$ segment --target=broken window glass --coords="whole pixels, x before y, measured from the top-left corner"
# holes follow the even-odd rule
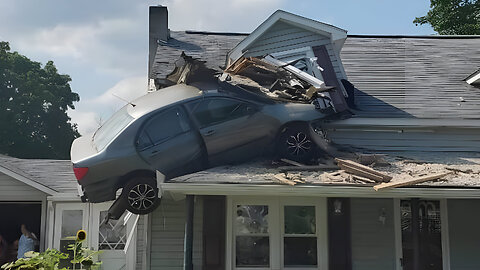
[[[235,228],[236,236],[235,240],[236,254],[236,267],[268,267],[270,264],[270,259],[269,255],[270,251],[269,242],[268,217],[268,206],[262,205],[237,205],[237,210],[235,218]]]

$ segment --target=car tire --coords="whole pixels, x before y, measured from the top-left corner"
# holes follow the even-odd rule
[[[155,210],[158,206],[160,202],[160,198],[158,196],[158,189],[155,180],[151,178],[147,177],[137,177],[130,180],[125,186],[122,193],[124,194],[124,200],[126,200],[126,206],[127,210],[134,214],[141,214],[139,215],[147,214]]]
[[[315,151],[315,144],[311,137],[310,133],[308,131],[308,125],[306,124],[299,123],[285,126],[282,130],[277,145],[280,157],[299,162],[309,162],[312,158]]]

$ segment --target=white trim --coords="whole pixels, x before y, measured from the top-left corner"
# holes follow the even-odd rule
[[[339,44],[344,44],[335,41],[344,40],[347,38],[347,31],[334,26],[303,17],[281,10],[277,10],[261,24],[248,36],[243,40],[228,53],[228,60],[232,62],[238,59],[243,53],[245,49],[256,41],[278,21],[283,21],[298,27],[324,35],[330,38],[332,42],[335,42]]]
[[[440,187],[394,188],[380,191],[376,191],[371,187],[344,186],[310,185],[300,185],[292,187],[291,186],[281,185],[229,184],[185,183],[165,183],[161,185],[163,190],[172,194],[183,195],[187,194],[196,195],[239,195],[280,196],[289,196],[336,197],[367,198],[414,198],[419,197],[429,199],[449,198],[450,199],[457,198],[480,199],[480,189],[470,188],[444,188]]]
[[[471,85],[474,84],[480,83],[480,71],[479,73],[475,75],[470,78],[467,79],[466,82]]]
[[[317,260],[318,264],[316,268],[311,267],[295,268],[287,268],[290,269],[328,269],[328,234],[327,207],[326,198],[310,197],[298,198],[294,197],[290,198],[285,198],[260,196],[227,196],[227,203],[226,240],[226,265],[227,269],[236,269],[235,264],[235,234],[233,221],[236,205],[240,204],[253,205],[268,205],[268,232],[270,244],[270,266],[265,268],[254,268],[257,269],[284,269],[283,263],[284,259],[283,255],[284,253],[283,245],[284,231],[284,216],[283,207],[289,205],[306,205],[315,207],[316,225],[316,231],[315,235],[317,239]],[[243,267],[239,269],[249,269]]]
[[[394,208],[394,222],[395,244],[395,248],[396,260],[395,264],[396,268],[394,269],[400,270],[403,268],[401,264],[401,260],[403,257],[402,239],[401,230],[401,217],[400,200],[399,198],[395,198],[394,200],[393,198]]]
[[[49,195],[55,195],[59,193],[56,191],[34,181],[15,172],[11,171],[11,170],[0,165],[0,172],[1,172],[15,179],[28,185]]]
[[[480,128],[480,120],[470,119],[431,119],[409,118],[357,118],[353,117],[348,119],[335,121],[330,123],[326,122],[321,125],[327,128],[331,127],[338,128],[364,128],[373,129],[378,127],[387,128],[405,128],[405,129],[422,127],[433,128],[443,128],[447,127],[458,128]]]
[[[85,231],[89,232],[89,226],[90,216],[89,205],[81,203],[60,203],[55,205],[56,210],[55,211],[55,220],[53,236],[53,248],[60,250],[60,245],[62,226],[62,218],[64,210],[81,210],[83,214],[82,219],[82,225],[81,229],[85,230]],[[89,243],[92,241],[88,239]]]
[[[46,250],[46,234],[47,230],[46,226],[47,220],[47,202],[46,198],[44,198],[41,203],[41,215],[40,238],[40,250],[42,251]]]
[[[152,215],[151,213],[144,216],[144,230],[143,228],[144,234],[144,252],[142,258],[142,270],[149,270],[150,268],[150,261],[151,245],[151,241],[148,240],[151,238],[152,222]]]
[[[442,250],[442,254],[443,270],[450,270],[450,251],[449,246],[450,248],[449,239],[448,218],[447,200],[445,199],[441,199],[440,202],[440,206],[441,214],[440,212],[441,224],[441,232]]]

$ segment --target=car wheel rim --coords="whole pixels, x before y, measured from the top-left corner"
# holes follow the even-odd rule
[[[311,148],[311,142],[306,134],[302,132],[298,132],[298,133],[289,136],[286,141],[288,152],[291,155],[296,156],[300,156],[308,152]]]
[[[129,191],[128,198],[128,200],[131,207],[138,210],[146,210],[152,207],[156,198],[156,194],[155,190],[151,185],[145,184],[139,184],[135,186]]]

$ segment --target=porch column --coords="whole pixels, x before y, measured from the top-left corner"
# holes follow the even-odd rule
[[[192,270],[193,268],[192,258],[193,254],[193,231],[194,209],[194,195],[186,195],[186,221],[185,226],[184,249],[184,270]]]
[[[412,234],[413,256],[413,270],[421,270],[420,265],[420,254],[419,223],[419,199],[417,198],[413,198],[415,199],[411,199],[411,222]]]

